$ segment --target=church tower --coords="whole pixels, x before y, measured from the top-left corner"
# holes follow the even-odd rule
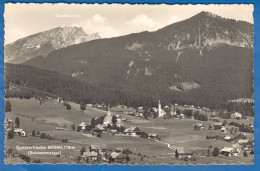
[[[163,117],[165,114],[166,113],[162,110],[160,101],[159,99],[158,109],[158,113],[159,117]]]
[[[111,116],[110,108],[110,104],[108,104],[108,110],[107,115],[110,116]]]

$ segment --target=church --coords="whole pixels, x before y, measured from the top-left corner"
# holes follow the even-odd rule
[[[104,119],[103,124],[105,126],[112,125],[112,115],[110,111],[110,107],[108,104],[108,111]]]
[[[161,107],[161,104],[159,99],[158,110],[158,117],[163,117],[167,114],[166,113]]]

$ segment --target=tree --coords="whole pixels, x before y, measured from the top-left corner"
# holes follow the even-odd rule
[[[215,147],[212,153],[212,156],[216,156],[215,157],[219,155],[220,151],[217,147]]]
[[[45,133],[41,133],[40,138],[42,139],[46,139],[47,137]]]
[[[96,125],[95,119],[93,118],[92,118],[91,122],[91,126],[93,129]]]
[[[33,160],[33,163],[40,163],[42,162],[38,159],[39,160]]]
[[[32,131],[32,136],[35,136],[35,130]]]
[[[75,130],[75,124],[73,124],[72,126],[71,124],[71,128],[74,132]]]
[[[222,124],[224,127],[227,123],[227,121],[225,119]]]
[[[83,155],[84,152],[86,152],[86,148],[84,147],[82,147],[80,151],[80,155]]]
[[[7,150],[7,154],[10,156],[11,156],[14,150],[12,149],[14,148],[10,148]]]
[[[66,104],[66,109],[70,110],[71,109],[71,105],[70,104]]]
[[[86,103],[81,102],[80,105],[80,109],[84,111],[86,109],[85,104]]]
[[[244,157],[248,157],[247,151],[244,151],[243,154]]]
[[[6,101],[5,104],[5,112],[10,112],[11,110],[11,105],[10,101]]]
[[[12,139],[14,136],[14,132],[15,131],[11,130],[9,131],[8,132],[8,139]]]
[[[15,119],[15,123],[19,129],[20,124],[20,120],[19,117],[16,117]]]
[[[62,139],[62,143],[68,143],[68,140],[66,139]]]
[[[113,115],[112,118],[112,122],[114,125],[117,121],[117,117]]]

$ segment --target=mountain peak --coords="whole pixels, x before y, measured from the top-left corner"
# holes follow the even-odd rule
[[[77,44],[89,41],[96,39],[100,39],[100,35],[98,33],[88,34],[86,33],[82,27],[57,27],[52,29],[35,34],[18,40],[13,43],[6,45],[5,50],[5,60],[6,62],[17,63],[25,62],[27,60],[35,57],[41,55],[41,56],[45,56],[50,52],[55,49],[58,49]]]
[[[188,47],[194,47],[199,48],[208,47],[212,48],[221,44],[226,44],[234,46],[245,47],[253,48],[253,25],[247,22],[235,21],[237,20],[223,18],[219,16],[206,11],[202,11],[194,16],[185,20],[181,21],[177,23],[174,23],[159,30],[156,33],[160,42],[160,46],[165,48],[169,50],[176,50]]]
[[[201,12],[197,14],[197,16],[203,16],[206,17],[204,16],[211,17],[221,17],[217,15],[207,11],[201,11]],[[195,16],[196,16],[196,15],[195,15]]]

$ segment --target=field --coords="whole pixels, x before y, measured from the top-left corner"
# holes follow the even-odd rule
[[[134,153],[130,155],[130,164],[208,164],[213,163],[218,164],[247,163],[245,164],[253,163],[253,154],[246,158],[241,155],[234,157],[207,157],[207,149],[211,150],[215,147],[231,147],[231,143],[219,140],[205,140],[206,135],[215,135],[226,136],[218,130],[207,130],[208,126],[214,123],[213,121],[203,122],[190,119],[164,119],[160,118],[148,120],[138,117],[131,116],[117,112],[111,114],[119,115],[123,118],[127,118],[128,122],[124,123],[124,126],[136,126],[142,131],[149,133],[155,133],[159,135],[160,141],[136,137],[122,136],[113,136],[108,134],[104,134],[100,137],[92,136],[91,132],[81,133],[83,132],[56,130],[56,127],[65,127],[70,128],[72,124],[79,125],[82,121],[90,125],[91,119],[105,115],[106,111],[101,110],[89,107],[83,113],[79,108],[79,104],[71,103],[72,109],[67,111],[66,107],[54,100],[40,104],[38,100],[32,99],[28,100],[15,98],[8,98],[12,106],[12,112],[6,112],[6,118],[14,120],[18,116],[20,120],[20,127],[26,131],[28,137],[22,137],[16,136],[12,139],[5,138],[5,146],[6,150],[10,148],[14,149],[18,146],[41,146],[62,145],[75,147],[75,149],[70,149],[62,150],[59,157],[52,155],[47,157],[44,155],[30,155],[33,161],[38,159],[43,163],[77,163],[77,158],[80,154],[81,147],[86,147],[87,150],[91,144],[106,144],[108,148],[127,148]],[[175,148],[182,147],[190,149],[195,152],[196,161],[186,161],[175,158]],[[31,135],[33,130],[38,131],[42,131],[56,139],[54,140],[43,139]],[[6,156],[5,163],[22,163],[19,157],[13,158]],[[201,130],[194,130],[192,125],[196,123],[203,123],[205,129]],[[245,123],[253,122],[251,117],[247,120],[240,120]],[[18,150],[19,153],[27,154],[28,150]],[[246,133],[248,138],[253,138],[253,134]],[[67,139],[69,143],[62,143],[62,139]],[[228,122],[232,122],[231,118]]]

